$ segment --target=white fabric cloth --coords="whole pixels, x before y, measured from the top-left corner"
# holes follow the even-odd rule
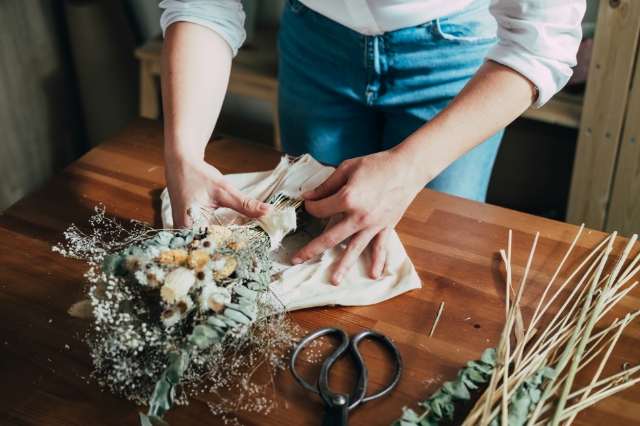
[[[289,310],[293,310],[316,306],[335,305],[353,306],[374,304],[391,298],[407,291],[421,287],[421,282],[395,230],[389,240],[388,255],[385,270],[379,279],[369,278],[371,255],[370,247],[364,252],[339,286],[332,285],[330,281],[331,273],[345,248],[343,243],[310,260],[303,264],[293,266],[290,261],[292,256],[296,251],[321,233],[321,227],[317,221],[310,221],[309,225],[281,241],[281,247],[271,253],[274,264],[275,281],[271,285],[272,290]],[[245,194],[265,202],[278,193],[293,197],[300,197],[302,193],[318,186],[334,171],[333,167],[323,166],[308,155],[304,156],[292,163],[289,157],[283,157],[275,170],[263,172],[225,175],[226,179]],[[245,217],[229,209],[219,209],[215,214],[223,224],[243,224],[247,221]],[[164,228],[172,228],[172,216],[169,196],[166,188],[161,195],[162,203],[161,215]],[[335,215],[329,220],[328,227],[341,218]]]
[[[486,3],[498,24],[497,36],[499,40],[485,57],[509,67],[525,76],[538,87],[539,95],[532,107],[540,107],[565,85],[572,74],[571,67],[576,66],[576,54],[582,37],[581,22],[586,10],[586,0],[300,0],[308,7],[353,30],[366,35],[377,35],[403,28],[407,28],[450,15],[478,2]],[[232,48],[234,56],[245,39],[244,18],[240,0],[163,0],[159,6],[165,9],[161,19],[163,31],[174,22],[183,21],[191,22],[210,28],[226,40]]]

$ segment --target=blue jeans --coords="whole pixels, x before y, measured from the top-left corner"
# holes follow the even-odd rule
[[[365,36],[349,29],[308,8],[297,0],[289,0],[283,14],[278,44],[280,52],[279,79],[279,109],[281,142],[284,152],[294,155],[309,153],[317,160],[336,165],[347,159],[367,155],[396,146],[441,111],[462,88],[481,65],[485,54],[496,40],[496,21],[488,12],[488,0],[478,0],[461,12],[414,27],[393,31],[377,36]],[[453,163],[428,184],[428,188],[484,202],[492,168],[503,134],[502,130]]]

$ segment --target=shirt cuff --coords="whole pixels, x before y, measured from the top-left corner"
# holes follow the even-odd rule
[[[213,31],[222,37],[230,45],[234,58],[247,37],[244,28],[244,22],[245,16],[242,8],[231,12],[227,9],[220,13],[215,8],[202,10],[197,7],[191,7],[189,11],[183,10],[187,8],[183,6],[174,7],[167,5],[161,17],[160,23],[163,31],[163,37],[168,27],[175,22],[188,22],[203,26]],[[160,4],[160,7],[168,3],[179,3],[166,0]]]
[[[509,40],[501,40],[493,46],[485,56],[485,60],[491,60],[511,68],[521,74],[532,82],[537,88],[539,93],[538,97],[531,106],[534,108],[538,108],[545,104],[550,98],[564,87],[573,73],[572,69],[565,63],[554,59],[546,58],[532,54],[529,50],[517,43]]]

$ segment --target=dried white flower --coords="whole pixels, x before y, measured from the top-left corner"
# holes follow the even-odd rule
[[[163,286],[162,287],[160,293],[163,300],[169,303],[174,303],[184,298],[188,293],[191,287],[195,284],[196,278],[192,271],[183,267],[179,267],[166,275]]]
[[[219,313],[224,307],[224,303],[231,303],[231,292],[227,288],[219,287],[212,283],[205,285],[200,296],[200,307],[203,312],[209,309]]]
[[[209,269],[204,269],[195,273],[196,279],[196,287],[198,288],[208,284],[213,284],[215,285],[213,277],[213,272]]]
[[[179,310],[181,314],[183,314],[191,308],[194,304],[194,303],[190,296],[185,296],[184,298],[179,301],[176,305],[176,306]]]
[[[165,327],[170,327],[178,323],[181,317],[181,313],[178,307],[174,307],[168,310],[167,310],[162,313],[162,322]]]
[[[218,256],[217,257],[211,260],[210,262],[210,266],[214,271],[218,272],[222,271],[225,267],[227,263],[227,257]]]
[[[218,245],[216,241],[215,238],[211,237],[208,237],[201,240],[200,246],[199,246],[201,250],[209,254],[213,254],[218,247]]]

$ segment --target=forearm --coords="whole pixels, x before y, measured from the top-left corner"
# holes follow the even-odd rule
[[[415,170],[421,185],[428,183],[450,164],[509,124],[524,112],[535,99],[535,86],[526,78],[514,70],[492,61],[486,61],[458,95],[435,117],[395,148]]]
[[[176,22],[167,28],[163,45],[161,74],[165,137],[165,157],[170,161],[182,161],[203,160],[204,150],[218,118],[228,83],[232,57],[231,48],[224,39],[209,29],[189,22]]]

